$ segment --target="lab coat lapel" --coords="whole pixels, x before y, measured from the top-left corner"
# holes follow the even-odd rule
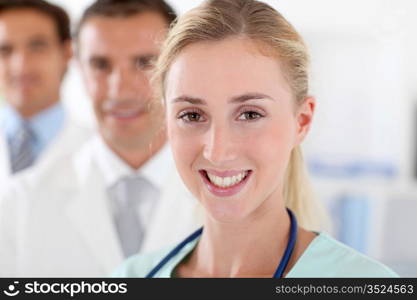
[[[162,191],[161,197],[157,203],[157,207],[155,207],[155,212],[149,225],[144,244],[141,251],[145,253],[154,251],[171,246],[175,245],[202,225],[204,213],[200,205],[193,197],[183,183],[176,171],[174,169],[167,178]]]
[[[51,143],[40,156],[36,164],[37,165],[41,162],[48,160],[52,160],[56,157],[58,157],[64,153],[68,149],[72,149],[74,148],[71,144],[74,138],[70,139],[74,135],[73,128],[71,128],[70,121],[66,121],[62,130],[59,134],[57,138],[51,142]],[[3,130],[2,131],[0,127],[0,178],[1,186],[11,178],[12,176],[10,169],[10,163],[8,146],[6,140]]]
[[[116,231],[113,224],[113,220],[108,206],[107,197],[102,177],[97,167],[94,162],[94,153],[88,153],[89,157],[82,159],[77,170],[79,181],[79,191],[76,196],[69,205],[67,210],[69,218],[71,219],[76,229],[80,234],[92,254],[93,259],[96,259],[103,268],[104,272],[110,275],[118,265],[122,262],[123,258],[122,252]],[[90,152],[94,152],[92,146]]]
[[[85,140],[91,136],[91,130],[85,127],[84,128],[70,118],[66,118],[64,122],[63,127],[57,136],[51,142],[41,154],[37,163],[42,163],[47,160],[53,160],[64,155],[69,154],[75,150],[82,145]]]
[[[58,158],[71,153],[83,144],[92,134],[92,130],[84,126],[82,126],[70,118],[69,118],[64,121],[63,127],[56,138],[55,137],[42,153],[36,162],[35,167],[48,161],[53,161]],[[0,186],[4,186],[5,184],[12,176],[10,169],[10,162],[7,142],[2,128],[1,119],[0,121]]]

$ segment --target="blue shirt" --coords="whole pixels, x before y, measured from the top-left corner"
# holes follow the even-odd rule
[[[49,108],[46,109],[26,121],[33,132],[35,137],[32,143],[33,154],[36,161],[42,152],[58,134],[62,127],[65,119],[65,112],[61,103],[59,101],[58,103]],[[5,105],[1,112],[2,125],[8,144],[18,132],[18,131],[24,121],[17,111],[9,105]]]
[[[384,265],[335,240],[325,233],[320,233],[313,240],[289,272],[286,277],[306,277],[308,278],[319,277],[398,277],[397,274]],[[114,277],[145,277],[172,249],[166,249],[153,253],[133,256],[125,261],[113,274]],[[156,273],[155,277],[172,277],[172,273],[175,268],[195,247],[198,239],[189,243],[158,272]]]

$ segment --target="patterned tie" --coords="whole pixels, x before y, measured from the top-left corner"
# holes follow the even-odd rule
[[[149,181],[142,177],[136,176],[129,176],[121,179],[109,190],[110,196],[114,201],[116,207],[115,218],[115,224],[124,255],[127,257],[136,253],[140,250],[144,239],[144,226],[139,219],[138,210],[143,202],[151,199],[143,199],[156,196],[155,192],[156,190]]]
[[[30,128],[28,124],[24,122],[21,125],[16,135],[11,139],[9,143],[9,148],[11,165],[11,169],[12,175],[32,165],[34,161],[34,156],[32,148],[32,144],[35,138],[33,131]]]

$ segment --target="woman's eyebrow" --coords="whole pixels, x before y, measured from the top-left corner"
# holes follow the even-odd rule
[[[233,97],[229,102],[234,103],[241,103],[249,100],[268,99],[273,101],[275,100],[271,97],[265,94],[259,93],[247,93],[245,94]]]
[[[191,103],[189,104],[200,105],[204,105],[208,104],[202,99],[194,97],[186,96],[185,95],[177,97],[172,100],[173,103],[186,102]]]
[[[265,94],[259,93],[247,93],[238,96],[232,97],[229,102],[230,103],[240,103],[251,100],[266,99],[268,99],[273,101],[275,100],[271,97]],[[206,101],[200,98],[183,95],[175,98],[171,101],[174,103],[187,102],[194,105],[207,105]]]

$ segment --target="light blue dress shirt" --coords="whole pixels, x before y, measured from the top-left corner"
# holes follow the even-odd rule
[[[45,149],[58,134],[62,128],[66,116],[65,111],[61,103],[59,101],[58,103],[34,116],[30,119],[26,121],[33,132],[35,137],[32,146],[35,161]],[[24,121],[17,111],[7,104],[1,111],[2,126],[8,142],[9,143],[17,133],[23,121]]]
[[[330,278],[337,277],[398,277],[397,274],[384,265],[337,241],[325,233],[319,233],[317,237],[313,240],[289,272],[286,277],[305,277],[309,278],[318,277],[326,277]],[[112,275],[114,277],[145,277],[174,247],[153,253],[133,256],[125,261]],[[189,243],[158,272],[156,273],[155,277],[172,277],[174,268],[196,247],[197,239]]]

